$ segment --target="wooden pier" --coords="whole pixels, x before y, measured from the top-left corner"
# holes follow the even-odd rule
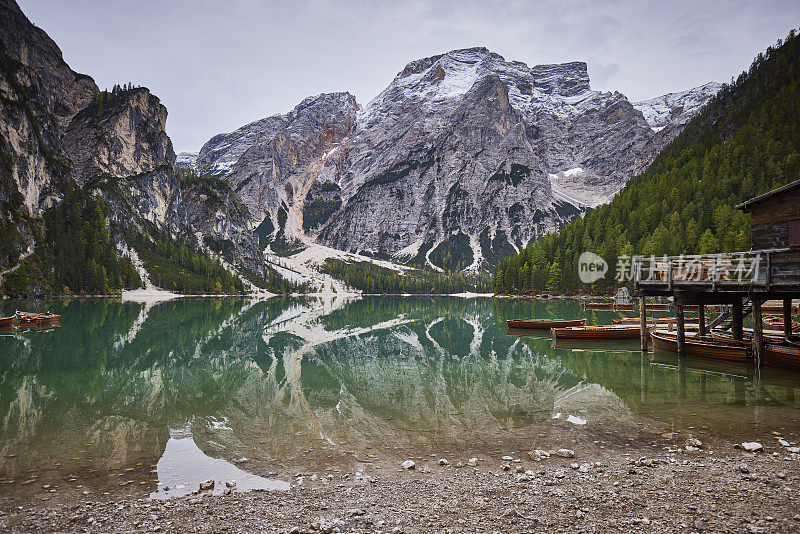
[[[763,305],[768,299],[782,302],[783,332],[785,339],[792,339],[793,299],[800,298],[800,180],[740,204],[737,208],[751,214],[752,251],[696,256],[632,258],[632,270],[634,287],[639,297],[639,303],[642,350],[647,350],[647,320],[646,297],[673,297],[676,310],[678,352],[684,355],[686,337],[684,311],[687,306],[698,306],[698,333],[703,336],[712,328],[721,325],[729,327],[735,340],[744,341],[743,320],[751,312],[754,324],[752,339],[754,363],[760,367],[764,362]],[[708,325],[706,320],[707,305],[724,305],[728,309]]]

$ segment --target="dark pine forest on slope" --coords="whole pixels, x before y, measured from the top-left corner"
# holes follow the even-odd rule
[[[749,216],[736,209],[735,205],[747,199],[800,178],[800,39],[793,29],[786,40],[758,55],[749,69],[723,88],[668,146],[664,148],[645,172],[632,179],[610,203],[600,207],[582,219],[574,220],[557,233],[545,236],[529,244],[524,250],[501,261],[495,273],[492,286],[496,292],[520,293],[550,291],[571,294],[587,288],[578,278],[578,256],[585,251],[596,252],[609,262],[609,274],[591,287],[593,292],[605,292],[613,288],[617,256],[630,254],[655,255],[702,254],[746,250],[750,248]]]

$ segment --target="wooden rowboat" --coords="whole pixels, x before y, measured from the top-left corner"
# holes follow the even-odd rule
[[[60,315],[53,314],[49,312],[45,313],[41,313],[21,312],[17,311],[15,315],[21,325],[47,324],[51,324],[56,322],[60,319]]]
[[[639,339],[640,335],[640,330],[639,326],[620,325],[612,325],[610,326],[586,326],[559,328],[552,328],[551,333],[554,339]]]
[[[800,371],[800,346],[783,345],[767,343],[764,348],[763,361],[764,365]]]
[[[605,303],[601,302],[591,302],[585,304],[583,308],[587,309],[614,310],[614,303],[610,302]]]
[[[41,314],[37,313],[27,312],[23,312],[17,311],[15,315],[20,324],[25,325],[36,324],[36,318]]]
[[[13,316],[5,317],[0,317],[0,327],[8,327],[13,325],[16,315],[11,315]]]
[[[665,317],[659,318],[651,317],[647,317],[647,324],[677,324],[677,319],[674,317]],[[618,324],[627,325],[640,324],[640,318],[636,317],[625,317],[617,319],[613,319],[611,324]],[[685,323],[697,322],[690,318],[685,320]]]
[[[737,361],[744,362],[748,361],[748,348],[747,344],[740,342],[729,342],[714,340],[716,341],[696,339],[692,336],[687,336],[685,340],[685,349],[686,353],[691,355],[732,361]],[[650,330],[650,336],[653,342],[654,348],[674,352],[678,352],[678,342],[676,334],[660,330]]]
[[[529,329],[539,329],[548,330],[555,327],[584,326],[586,319],[573,320],[555,319],[525,319],[523,320],[508,320],[507,324],[509,328]]]
[[[772,313],[776,312],[780,313],[783,312],[783,305],[762,305],[761,309],[763,313],[764,312],[768,312]],[[798,306],[794,305],[791,308],[791,313],[795,315],[798,311]]]
[[[55,323],[59,321],[61,316],[53,313],[48,312],[43,314],[39,314],[35,319],[35,323],[38,325],[47,324],[51,324]]]
[[[586,303],[583,309],[606,310],[614,310],[629,311],[634,309],[633,304],[621,304],[597,302],[591,303]]]

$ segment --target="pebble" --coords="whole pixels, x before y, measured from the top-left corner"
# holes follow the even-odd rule
[[[688,438],[685,442],[686,448],[692,447],[696,449],[698,449],[702,447],[702,443],[699,439],[695,438]]]
[[[758,442],[744,442],[740,445],[745,451],[750,452],[759,452],[763,451],[763,446]]]
[[[213,479],[208,479],[208,480],[201,482],[199,486],[200,491],[214,490],[215,482]]]
[[[478,462],[478,458],[474,457],[472,458],[470,458],[467,463],[468,466],[473,467],[477,466]]]
[[[502,459],[504,461],[513,461],[513,457],[511,456],[505,455],[507,456],[503,456]]]
[[[557,455],[561,457],[567,458],[571,458],[575,457],[575,453],[573,450],[567,449],[560,449],[557,451]]]
[[[443,458],[441,458],[440,460],[439,458],[438,464],[442,466],[449,466],[450,464],[450,463],[447,459]]]
[[[409,460],[404,461],[401,465],[402,468],[406,470],[410,470],[415,469],[416,465],[414,461],[409,459]]]
[[[539,449],[528,452],[528,456],[532,459],[537,461],[541,461],[542,459],[549,458],[550,454],[546,451]]]

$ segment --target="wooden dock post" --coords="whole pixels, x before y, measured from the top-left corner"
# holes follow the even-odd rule
[[[792,334],[792,298],[783,298],[783,310],[784,332],[784,337],[789,338]]]
[[[701,303],[698,306],[698,334],[700,338],[705,337],[706,333],[705,309],[705,305]]]
[[[743,340],[743,305],[741,297],[736,297],[733,302],[732,315],[732,329],[735,340]]]
[[[753,332],[753,349],[754,363],[757,368],[761,368],[763,361],[763,352],[764,348],[761,300],[757,297],[752,297],[753,315],[753,321],[754,325]]]
[[[646,352],[648,349],[648,338],[647,321],[646,308],[645,297],[641,296],[639,301],[640,321],[640,329],[641,347],[641,351]]]
[[[685,335],[684,312],[684,306],[681,304],[676,304],[676,314],[677,330],[678,352],[680,356],[685,356]]]

